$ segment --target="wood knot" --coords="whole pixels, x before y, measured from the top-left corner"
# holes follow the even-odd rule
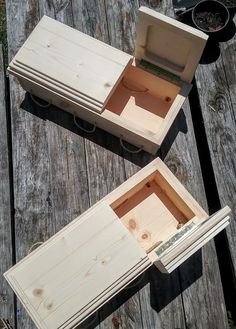
[[[177,227],[178,230],[183,227],[184,224],[183,223],[179,223],[178,222]]]
[[[33,295],[36,297],[41,297],[43,294],[43,289],[39,288],[37,288],[33,290]]]
[[[46,305],[46,308],[49,310],[51,310],[53,306],[53,303],[50,303]]]
[[[137,226],[137,225],[134,219],[130,219],[129,222],[129,227],[131,230],[135,230]]]
[[[170,102],[171,101],[171,97],[167,96],[166,95],[165,100],[166,102]]]
[[[181,162],[179,158],[175,155],[173,155],[166,159],[166,164],[175,176],[183,183],[189,182],[192,177],[191,176],[191,169],[189,168],[187,168],[186,163]]]
[[[147,231],[146,231],[142,233],[141,238],[142,240],[146,240],[147,241],[151,239],[151,233]]]
[[[107,81],[104,85],[105,87],[110,88],[111,86],[112,85],[108,82]]]
[[[108,257],[105,257],[101,260],[101,264],[105,266],[106,265],[111,261],[111,256],[106,256]]]
[[[117,317],[113,317],[112,319],[112,323],[115,329],[118,329],[120,326],[120,322],[118,318]]]

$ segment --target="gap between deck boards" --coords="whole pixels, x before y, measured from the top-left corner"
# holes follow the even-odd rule
[[[5,90],[6,114],[7,136],[8,153],[9,175],[10,198],[11,222],[11,231],[12,253],[12,264],[14,265],[16,262],[16,257],[15,236],[15,215],[14,194],[14,187],[13,166],[13,160],[12,155],[13,157],[12,146],[12,125],[11,118],[10,97],[10,88],[9,77],[8,77],[5,72]],[[15,293],[13,297],[14,301],[14,328],[17,329],[16,313],[17,309],[17,299]]]
[[[193,79],[193,87],[189,96],[189,100],[194,130],[198,151],[205,191],[209,210],[211,214],[221,208],[220,199],[215,178],[206,134],[199,97],[196,81]],[[225,229],[214,238],[221,277],[223,289],[227,312],[231,313],[232,319],[236,324],[236,306],[235,302],[236,298],[236,288],[231,256]]]

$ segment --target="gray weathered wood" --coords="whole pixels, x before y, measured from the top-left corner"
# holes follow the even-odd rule
[[[221,306],[224,305],[224,301],[219,271],[216,254],[213,241],[202,249],[202,253],[198,253],[194,256],[177,270],[179,274],[179,280],[182,292],[183,305],[185,312],[186,327],[197,328],[228,328],[226,313],[225,308]],[[200,166],[190,111],[188,101],[184,106],[184,112],[180,114],[166,139],[161,149],[162,157],[165,157],[165,162],[173,172],[187,188],[201,205],[207,210],[207,206]],[[173,17],[172,1],[164,1],[157,8],[163,13]],[[142,0],[142,4],[150,6],[156,5],[153,3],[149,4]],[[178,133],[178,129],[183,131]],[[214,305],[211,301],[214,300]],[[174,138],[173,144],[171,144]]]
[[[11,222],[12,216],[11,211],[12,203],[10,189],[9,155],[8,142],[7,120],[6,115],[5,88],[5,77],[3,59],[2,45],[0,43],[0,128],[0,178],[0,317],[8,319],[12,325],[14,322],[14,306],[13,293],[7,283],[3,278],[3,273],[12,266],[13,255],[12,254],[12,237]]]
[[[185,312],[186,322],[186,327],[199,329],[210,328],[228,328],[227,316],[224,301],[222,286],[214,243],[212,240],[198,253],[194,255],[191,259],[187,261],[179,268],[180,284],[183,291],[182,295]],[[186,121],[187,133],[179,133],[165,159],[166,164],[170,167],[175,174],[201,205],[207,210],[207,205],[202,176],[199,160],[190,110],[189,104],[187,101],[183,108]],[[162,4],[165,13],[170,16],[174,17],[172,8],[171,1],[166,1]]]
[[[157,270],[154,269],[146,274],[147,278],[150,273],[151,279],[150,285],[148,283],[139,291],[140,308],[142,324],[143,328],[164,328],[179,327],[184,328],[185,326],[184,314],[181,297],[180,295],[171,303],[158,313],[153,309],[153,305],[151,305],[151,293],[154,297],[157,287],[160,299],[166,296],[164,295],[171,295],[173,290],[179,290],[178,279],[175,273],[169,277],[162,276]],[[117,3],[116,1],[106,1],[108,27],[112,45],[132,54],[134,49],[135,39],[136,34],[135,23],[137,14],[137,10],[139,6],[138,2],[130,1],[121,1]],[[125,162],[125,169],[126,177],[128,177],[135,173],[140,167],[134,164],[133,161],[138,163],[142,166],[151,161],[154,157],[145,153],[139,154],[132,157],[124,150]],[[133,318],[138,322],[138,309],[136,309],[136,317],[133,311]],[[161,288],[161,283],[164,279],[166,291]],[[133,328],[139,328],[138,324],[133,320]]]
[[[88,171],[88,182],[90,198],[90,203],[93,204],[119,185],[125,180],[124,165],[122,157],[120,155],[122,151],[118,139],[98,129],[92,136],[87,135],[88,139],[85,139],[86,158]],[[106,11],[103,3],[99,1],[90,2],[86,1],[79,2],[73,1],[73,10],[76,28],[105,42],[110,43],[109,37],[112,38],[107,27]],[[104,306],[100,311],[100,328],[114,328],[114,325],[119,323],[119,328],[142,328],[140,313],[140,306],[138,294],[136,295],[118,308],[119,299],[115,298]],[[124,292],[121,298],[125,298],[128,293]],[[113,11],[114,19],[116,14]]]
[[[226,230],[234,269],[234,275],[236,272],[236,242],[235,244],[236,228],[235,214],[236,208],[236,160],[235,156],[236,150],[236,122],[235,118],[236,108],[236,68],[235,59],[236,41],[235,37],[228,41],[220,44],[221,53],[218,59],[213,63],[206,65],[201,65],[198,69],[196,73],[197,84],[201,108],[213,167],[220,200],[222,205],[228,204],[232,209],[231,223]]]
[[[45,240],[73,219],[79,214],[87,209],[89,205],[83,138],[79,135],[77,130],[74,126],[72,116],[54,108],[47,110],[41,109],[31,102],[28,97],[25,102],[24,110],[20,109],[21,102],[24,100],[25,94],[15,79],[11,78],[10,82],[11,92],[11,99],[13,154],[13,162],[15,209],[16,249],[16,256],[17,260],[25,256],[33,243]],[[34,1],[23,2],[19,7],[18,1],[7,1],[9,55],[11,59],[38,21],[41,16],[46,13],[63,21],[66,16],[68,24],[69,20],[70,6],[64,9],[51,1]],[[18,302],[17,317],[18,328],[35,328],[32,322]],[[17,27],[12,22],[17,20]],[[64,10],[69,11],[69,13],[65,15]]]

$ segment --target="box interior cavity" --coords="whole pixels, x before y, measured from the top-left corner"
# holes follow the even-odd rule
[[[135,238],[143,249],[148,253],[150,252],[167,239],[174,234],[185,224],[195,216],[193,212],[188,206],[180,197],[162,175],[157,171],[135,186],[116,201],[111,204],[112,208],[117,215],[130,232]]]
[[[181,89],[179,86],[150,73],[139,67],[135,66],[134,61],[133,64],[129,66],[120,82],[110,98],[106,106],[106,109],[114,113],[134,125],[140,128],[155,134],[162,126],[166,116]]]

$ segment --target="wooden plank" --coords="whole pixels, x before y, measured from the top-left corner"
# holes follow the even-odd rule
[[[107,145],[114,144],[115,148],[119,146],[115,138],[98,131],[95,136],[94,141],[90,143],[95,149],[89,154],[92,156],[87,159],[87,150],[85,150],[82,138],[78,135],[69,136],[68,131],[59,130],[52,124],[49,128],[51,138],[58,141],[58,148],[55,148],[54,155],[54,159],[58,157],[52,172],[54,176],[54,183],[57,183],[54,190],[60,192],[56,204],[60,207],[60,211],[56,213],[57,217],[55,221],[59,222],[58,226],[63,225],[64,217],[66,214],[68,220],[87,208],[99,198],[108,192],[106,189],[106,181],[108,180],[112,183],[114,183],[111,178],[120,176],[118,171],[106,177],[105,184],[103,180],[99,181],[105,166],[109,163],[111,168],[119,163],[119,157],[114,157],[113,155],[98,147],[96,143],[107,141]],[[95,6],[92,2],[88,1],[79,2],[73,0],[69,5],[65,2],[61,9],[56,1],[39,1],[40,11],[46,14],[70,25],[90,35],[94,33],[98,39],[107,38],[106,21],[100,18],[104,16],[104,8],[98,0]],[[68,206],[63,214],[63,206],[65,201],[66,186],[64,182],[59,183],[63,176],[63,181],[70,175],[71,180],[67,183],[76,190],[69,194],[71,211]],[[89,176],[89,185],[87,185],[87,170],[85,162],[92,166],[94,173],[91,181]],[[96,315],[89,322],[94,326],[100,317]],[[70,155],[70,162],[65,167],[68,152]],[[80,129],[74,128],[76,133],[81,133]],[[100,197],[97,193],[97,187],[101,192]],[[87,323],[80,327],[87,329]],[[91,192],[88,196],[87,192],[87,186]],[[117,182],[112,189],[119,184],[119,177]],[[98,168],[96,159],[100,159]],[[93,183],[96,182],[100,184],[97,186]],[[90,142],[87,140],[86,148]],[[59,114],[55,112],[55,117]],[[61,120],[65,117],[61,115]],[[65,186],[62,191],[61,186]]]
[[[11,100],[13,152],[13,160],[16,220],[16,256],[18,260],[25,256],[33,243],[45,240],[89,207],[83,137],[78,134],[78,129],[74,126],[72,116],[62,111],[53,109],[42,109],[37,106],[26,97],[24,110],[20,110],[20,105],[26,95],[15,79],[10,78]],[[17,1],[9,0],[7,4],[9,51],[9,58],[12,58],[30,33],[40,18],[44,13],[62,20],[65,18],[73,26],[71,6],[60,6],[54,1],[42,1],[38,2],[34,0],[25,1],[20,7]],[[35,328],[29,317],[18,302],[17,311],[17,320],[18,328]],[[17,18],[18,25],[11,23]]]
[[[178,277],[174,274],[165,281],[157,269],[153,269],[145,274],[145,280],[135,289],[141,288],[141,290],[129,300],[131,305],[135,305],[130,313],[127,314],[128,305],[123,304],[123,314],[115,313],[119,319],[122,319],[123,327],[151,329],[154,328],[170,328],[174,327],[185,328],[184,312],[183,310],[181,296],[178,297],[163,310],[158,310],[158,314],[152,305],[157,303],[156,294],[156,287],[159,287],[165,283],[165,292],[170,296],[169,291],[179,291],[178,282]],[[106,9],[108,20],[109,34],[111,38],[111,44],[133,54],[136,31],[135,23],[137,15],[137,11],[139,6],[138,1],[125,1],[121,1],[119,4],[115,1],[106,1]],[[133,156],[123,150],[125,161],[125,176],[129,177],[136,172],[141,167],[155,157],[142,153]],[[107,318],[106,328],[114,329]],[[159,288],[158,296],[162,296],[165,300],[163,291]],[[135,166],[136,162],[140,166]]]
[[[132,304],[137,305],[136,299],[140,304],[140,308],[136,307],[133,308],[133,312],[124,318],[125,312],[121,317],[124,322],[132,328],[145,328],[178,327],[185,328],[184,314],[182,306],[181,297],[177,298],[164,309],[157,314],[153,308],[153,303],[156,304],[155,298],[156,290],[156,283],[159,288],[164,283],[163,279],[157,270],[146,273],[146,277],[150,284],[150,286],[147,284],[141,289],[138,295],[133,296]],[[108,19],[112,44],[131,53],[134,51],[135,21],[138,7],[138,3],[134,4],[130,2],[126,3],[124,0],[122,3],[122,7],[118,6],[115,1],[109,1],[107,4]],[[153,157],[143,153],[133,157],[125,152],[125,158],[130,159],[125,161],[126,176],[128,177],[138,170],[138,167],[132,164],[132,162],[137,162],[140,164],[147,164]],[[177,293],[176,284],[179,281],[175,275],[168,278],[165,282],[165,292],[176,290]],[[158,292],[158,296],[165,296],[161,288]],[[124,304],[125,311],[127,308]],[[153,280],[149,280],[151,276]]]
[[[12,226],[11,228],[12,214],[11,209],[13,200],[11,199],[10,184],[9,160],[10,152],[8,145],[8,140],[7,117],[5,97],[6,97],[5,90],[5,76],[3,58],[2,46],[0,43],[0,128],[0,155],[0,196],[0,278],[0,318],[7,319],[9,320],[11,324],[14,324],[14,303],[13,294],[2,275],[8,268],[12,266],[13,259],[12,240]]]
[[[180,267],[178,271],[179,272],[180,284],[183,291],[182,295],[186,318],[186,326],[191,326],[194,328],[204,328],[213,326],[215,328],[228,328],[227,318],[219,270],[213,240],[198,253]],[[162,153],[165,158],[166,163],[183,183],[204,209],[207,209],[207,205],[198,155],[189,105],[186,101],[184,108],[184,116],[180,117],[166,140],[166,147],[162,147]],[[162,7],[162,11],[173,17],[172,5],[171,1],[166,1]],[[173,143],[173,137],[177,135]],[[179,129],[183,131],[178,133]],[[214,305],[211,301],[214,300]]]
[[[235,131],[236,127],[235,116],[236,92],[236,82],[235,75],[236,73],[235,54],[236,45],[235,36],[228,41],[220,43],[220,51],[219,58],[215,61],[206,65],[201,65],[196,72],[196,80],[204,125],[217,187],[221,204],[228,204],[232,209],[232,214],[235,214],[236,208],[236,188],[235,184],[236,176],[236,160],[234,155],[236,151],[236,140]],[[236,251],[235,244],[236,226],[235,215],[229,227],[226,230],[233,267],[234,276],[236,272]],[[212,51],[216,51],[217,46],[212,45]],[[234,23],[236,21],[234,16]]]
[[[125,179],[123,160],[121,156],[121,148],[118,139],[108,134],[98,130],[93,136],[86,140],[86,154],[88,167],[90,199],[92,205],[116,187],[120,185]],[[101,322],[99,327],[103,329],[113,328],[119,326],[119,328],[142,328],[140,309],[139,295],[135,294],[132,298],[132,289],[122,291],[119,295],[101,309],[99,316]],[[73,5],[76,27],[80,30],[114,45],[111,41],[113,37],[107,27],[107,21],[105,13],[106,9],[101,1],[96,1],[95,5],[89,1],[75,2],[74,0]],[[118,2],[109,4],[112,6],[118,7]],[[133,5],[129,3],[128,5],[130,9]],[[114,20],[115,13],[113,17]],[[122,47],[117,48],[122,49]]]
[[[196,254],[182,265],[178,270],[181,286],[183,290],[183,301],[186,317],[187,326],[191,325],[195,328],[206,328],[213,324],[214,328],[228,328],[227,318],[226,313],[220,275],[217,260],[215,249],[213,240],[201,249],[201,253]],[[184,107],[185,119],[186,118],[188,134],[179,133],[174,143],[168,152],[164,148],[164,154],[167,152],[165,159],[166,163],[189,190],[200,204],[207,210],[207,206],[197,151],[193,130],[189,106],[187,102]],[[214,298],[214,305],[211,304]],[[197,316],[201,313],[201,317]]]
[[[200,254],[196,254],[188,261],[181,266],[179,270],[173,272],[173,275],[179,274],[175,278],[180,284],[180,291],[177,286],[174,282],[175,290],[172,283],[172,291],[182,292],[183,307],[184,307],[186,319],[186,327],[190,326],[194,328],[204,328],[214,326],[214,328],[228,328],[226,313],[218,266],[213,242],[209,242],[207,246],[202,249],[202,259]],[[180,180],[185,185],[200,204],[207,210],[207,206],[199,161],[194,134],[191,115],[190,114],[189,104],[186,102],[184,106],[184,112],[180,113],[164,142],[163,146],[160,151],[167,165]],[[153,1],[141,1],[140,4],[155,8],[162,13],[169,15],[173,17],[172,5],[171,1],[166,1],[160,4]],[[162,308],[165,312],[165,303],[157,301],[157,309]],[[212,286],[212,277],[214,281]],[[214,299],[214,305],[211,303]],[[165,279],[164,281],[163,286],[165,286]],[[200,318],[197,314],[201,314]]]

